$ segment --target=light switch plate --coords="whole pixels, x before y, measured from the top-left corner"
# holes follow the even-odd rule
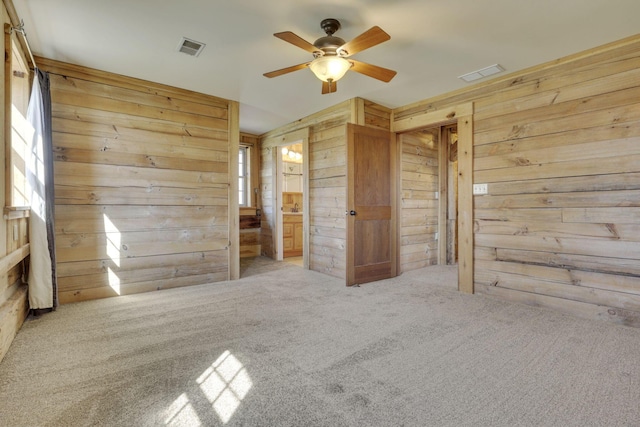
[[[486,184],[473,184],[473,194],[476,195],[483,195],[488,194],[488,184],[484,183]]]

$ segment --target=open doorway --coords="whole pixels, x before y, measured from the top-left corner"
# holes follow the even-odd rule
[[[402,196],[400,236],[401,253],[400,264],[403,272],[432,265],[455,265],[458,261],[458,164],[457,146],[458,136],[456,122],[445,125],[437,125],[414,130],[400,134],[402,179],[400,192]]]
[[[440,177],[441,181],[446,181],[446,186],[441,186],[442,192],[440,212],[442,212],[443,220],[440,226],[440,233],[445,237],[442,241],[441,250],[440,264],[453,265],[458,263],[458,225],[457,221],[458,213],[458,159],[457,144],[458,138],[457,129],[457,125],[442,126],[440,129],[441,140],[439,148],[441,151]]]
[[[271,151],[273,163],[272,174],[273,190],[271,198],[273,204],[272,255],[275,260],[289,262],[308,269],[309,245],[309,186],[308,129],[301,131],[294,132],[278,138]]]
[[[281,188],[281,204],[280,209],[282,218],[281,227],[282,232],[281,243],[283,260],[303,267],[304,240],[303,224],[304,206],[304,171],[303,167],[304,159],[302,142],[281,147],[279,155],[279,177],[282,183]]]
[[[401,153],[402,181],[398,189],[402,198],[399,215],[401,219],[400,236],[398,243],[401,247],[399,259],[403,271],[420,268],[422,264],[431,265],[453,263],[457,260],[458,278],[458,290],[465,293],[474,293],[473,168],[473,103],[466,103],[394,121],[392,129],[399,137],[401,142]],[[437,255],[437,262],[433,261],[433,255]]]

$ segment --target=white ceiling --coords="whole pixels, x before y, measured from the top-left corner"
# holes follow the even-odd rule
[[[362,97],[392,108],[405,105],[468,85],[456,77],[498,62],[509,73],[636,34],[639,30],[640,0],[292,0],[13,0],[17,12],[24,21],[31,48],[36,55],[205,93],[240,102],[240,126],[242,131],[260,134],[353,97]],[[396,70],[399,74],[388,84],[351,71],[339,82],[337,94],[321,95],[321,82],[307,69],[270,79],[261,76],[266,72],[309,61],[312,54],[274,37],[272,33],[290,30],[312,43],[324,34],[319,25],[323,18],[337,18],[343,27],[336,35],[348,41],[376,24],[390,34],[391,40],[354,55],[354,59]],[[197,59],[176,51],[182,36],[206,43],[205,49]]]

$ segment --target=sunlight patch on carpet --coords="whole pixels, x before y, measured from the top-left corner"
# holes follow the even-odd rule
[[[202,424],[196,412],[190,403],[189,399],[185,393],[182,393],[171,405],[168,410],[168,415],[165,421],[165,425],[170,426],[181,426],[185,425],[196,427],[202,426]]]
[[[199,385],[203,393],[212,405],[220,420],[225,424],[230,420],[253,385],[253,384],[246,370],[240,361],[228,351],[225,351],[196,381]]]

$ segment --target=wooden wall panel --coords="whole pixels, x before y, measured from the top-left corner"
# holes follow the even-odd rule
[[[27,297],[26,275],[28,271],[28,264],[30,249],[28,231],[28,217],[23,217],[12,219],[6,218],[6,234],[3,233],[6,240],[3,244],[7,253],[0,258],[0,359],[1,361],[14,337],[27,316],[29,308]]]
[[[230,101],[94,70],[39,58],[38,65],[51,74],[55,164],[56,230],[60,302],[62,303],[226,280],[230,273],[229,238],[232,225],[229,217],[231,160],[230,155],[232,121],[237,120]]]
[[[392,110],[388,108],[367,100],[364,100],[364,109],[365,121],[364,125],[370,127],[376,127],[388,130],[392,129],[391,128],[391,122]]]
[[[273,240],[275,236],[273,229],[275,218],[273,203],[273,192],[276,187],[272,177],[275,166],[275,150],[283,135],[303,129],[309,129],[309,234],[303,238],[309,239],[309,269],[321,272],[340,278],[346,278],[346,223],[345,219],[346,199],[346,125],[351,119],[354,100],[342,103],[263,135],[261,139],[262,151],[262,164],[261,180],[263,212],[263,218],[261,226],[262,236],[262,253],[267,256],[275,257]]]
[[[438,260],[438,243],[435,236],[438,231],[438,212],[439,202],[436,197],[439,186],[438,150],[439,144],[439,137],[429,132],[417,131],[400,135],[401,151],[400,225],[400,273],[436,264]]]
[[[611,44],[394,110],[394,123],[402,125],[467,102],[474,102],[473,131],[473,183],[488,183],[488,195],[474,196],[474,284],[477,291],[530,304],[543,305],[590,317],[604,318],[627,324],[640,325],[640,307],[637,296],[640,291],[640,252],[638,245],[640,194],[640,35]]]

